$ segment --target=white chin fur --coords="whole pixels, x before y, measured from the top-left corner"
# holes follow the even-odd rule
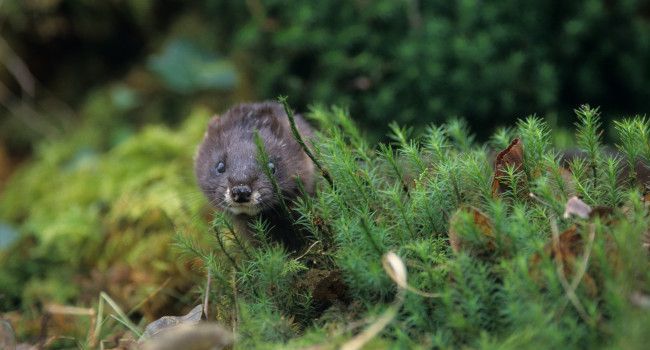
[[[251,216],[258,214],[261,211],[255,206],[231,206],[227,208],[230,212],[236,215],[245,214]]]
[[[228,188],[225,193],[225,201],[228,205],[226,209],[235,215],[245,214],[246,215],[253,216],[259,213],[260,209],[258,205],[261,196],[258,191],[253,191],[251,202],[241,204],[233,202],[230,196],[230,189]]]

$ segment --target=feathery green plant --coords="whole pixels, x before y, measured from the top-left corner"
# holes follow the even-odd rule
[[[422,347],[521,348],[541,344],[564,348],[605,347],[621,344],[642,344],[650,338],[635,329],[631,339],[622,323],[639,322],[650,327],[644,306],[634,304],[632,295],[647,297],[649,276],[647,255],[641,243],[649,223],[636,186],[621,184],[621,163],[615,155],[604,151],[598,110],[585,106],[577,110],[577,144],[587,154],[563,166],[559,150],[552,148],[550,127],[540,117],[528,117],[512,129],[502,129],[491,140],[492,147],[505,148],[513,137],[521,137],[523,147],[522,168],[506,163],[503,181],[508,185],[504,194],[494,194],[492,160],[487,148],[476,144],[465,123],[456,119],[445,125],[428,127],[418,138],[412,138],[408,128],[390,124],[392,143],[371,148],[362,138],[343,110],[314,107],[308,116],[317,121],[321,130],[315,138],[313,154],[337,186],[320,185],[315,197],[302,198],[292,204],[300,225],[311,234],[303,250],[289,256],[272,243],[253,248],[252,258],[232,249],[243,270],[235,273],[232,289],[237,291],[238,326],[248,338],[243,343],[252,347],[291,347],[297,344],[325,344],[331,336],[337,345],[353,334],[344,327],[365,315],[374,315],[395,296],[396,289],[381,266],[381,256],[391,250],[407,261],[410,284],[416,289],[442,295],[433,299],[409,293],[397,318],[379,336],[386,347]],[[642,144],[650,142],[645,118],[635,117],[616,124],[627,165],[644,155]],[[576,194],[590,204],[613,207],[610,218],[580,219],[562,216],[567,199]],[[554,222],[562,240],[572,233],[577,243],[564,247],[563,256],[553,250]],[[318,275],[336,271],[340,276],[337,293],[326,293],[332,280]],[[458,237],[460,248],[449,247],[450,231]],[[457,208],[469,206],[481,212],[485,219]],[[232,317],[217,319],[233,326]],[[331,318],[328,309],[339,313],[339,318]]]
[[[629,169],[629,182],[635,182],[637,174],[635,169],[637,160],[642,155],[648,159],[648,150],[649,146],[647,141],[650,134],[650,121],[644,117],[636,116],[636,117],[614,122],[615,128],[618,134],[620,142],[617,146],[624,155]]]

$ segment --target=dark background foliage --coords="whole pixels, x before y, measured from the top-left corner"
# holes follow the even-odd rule
[[[303,110],[313,103],[348,105],[354,118],[374,136],[383,136],[390,119],[416,126],[462,116],[482,138],[497,126],[505,125],[534,112],[568,126],[573,119],[570,110],[583,103],[601,106],[605,119],[647,111],[650,88],[650,6],[641,0],[611,1],[596,0],[527,2],[509,1],[258,1],[115,1],[87,2],[71,0],[35,1],[10,1],[0,6],[4,64],[0,72],[4,87],[0,89],[2,134],[12,153],[29,153],[31,141],[44,132],[37,127],[25,128],[25,100],[57,131],[85,116],[61,117],[61,122],[53,116],[71,113],[52,101],[61,102],[77,110],[104,92],[111,98],[105,108],[122,131],[140,123],[158,121],[173,123],[187,115],[188,107],[198,99],[220,111],[235,100],[266,99],[288,94],[295,108]],[[36,90],[31,92],[11,68],[13,58],[20,58],[36,80]]]
[[[519,2],[515,1],[395,1],[373,2],[353,1],[323,2],[297,2],[286,7],[280,2],[266,2],[265,13],[248,19],[234,41],[233,49],[246,55],[242,62],[255,77],[256,94],[267,97],[282,92],[294,97],[302,105],[315,101],[348,104],[355,116],[366,126],[383,125],[385,120],[395,119],[403,123],[418,124],[460,116],[469,119],[476,130],[485,131],[531,113],[555,114],[583,103],[595,104],[614,114],[637,112],[645,107],[649,92],[647,63],[650,53],[647,11],[639,2],[572,1]],[[206,10],[216,15],[222,8],[215,6]],[[224,27],[230,23],[216,22]]]

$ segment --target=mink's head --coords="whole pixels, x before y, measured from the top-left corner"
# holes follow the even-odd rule
[[[297,196],[300,191],[296,178],[310,186],[313,169],[313,165],[296,141],[292,137],[286,115],[282,107],[276,103],[239,104],[220,117],[214,117],[210,122],[203,141],[199,147],[195,162],[195,171],[199,186],[213,206],[236,215],[242,214],[251,216],[268,209],[276,208],[279,203],[271,181],[262,166],[266,167],[277,182],[284,196],[290,198]],[[270,161],[266,164],[260,164],[254,137],[256,130],[263,141]]]

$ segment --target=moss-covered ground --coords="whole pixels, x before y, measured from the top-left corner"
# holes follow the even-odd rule
[[[365,348],[643,348],[650,340],[650,273],[646,242],[649,223],[644,171],[636,166],[639,159],[650,159],[650,125],[645,117],[622,119],[613,129],[619,152],[605,151],[597,109],[579,108],[574,145],[585,152],[577,159],[562,163],[555,134],[541,118],[530,117],[496,133],[485,145],[475,141],[465,123],[458,120],[416,131],[393,124],[390,143],[369,144],[344,110],[315,107],[307,115],[321,131],[314,142],[314,155],[333,182],[321,181],[316,195],[293,203],[295,226],[307,234],[307,244],[294,252],[267,238],[263,222],[254,226],[260,244],[254,246],[232,234],[228,219],[210,209],[198,190],[192,175],[192,157],[202,135],[210,113],[198,109],[175,129],[150,126],[102,151],[80,147],[92,133],[84,129],[68,139],[40,144],[34,159],[15,173],[0,196],[0,218],[7,241],[0,251],[0,308],[15,327],[20,341],[44,343],[53,348],[116,346],[121,339],[136,339],[148,323],[164,315],[182,315],[208,298],[208,317],[237,334],[236,348],[289,348],[350,346],[370,333]],[[206,289],[206,274],[210,274],[210,288]],[[377,334],[367,331],[377,326]]]

